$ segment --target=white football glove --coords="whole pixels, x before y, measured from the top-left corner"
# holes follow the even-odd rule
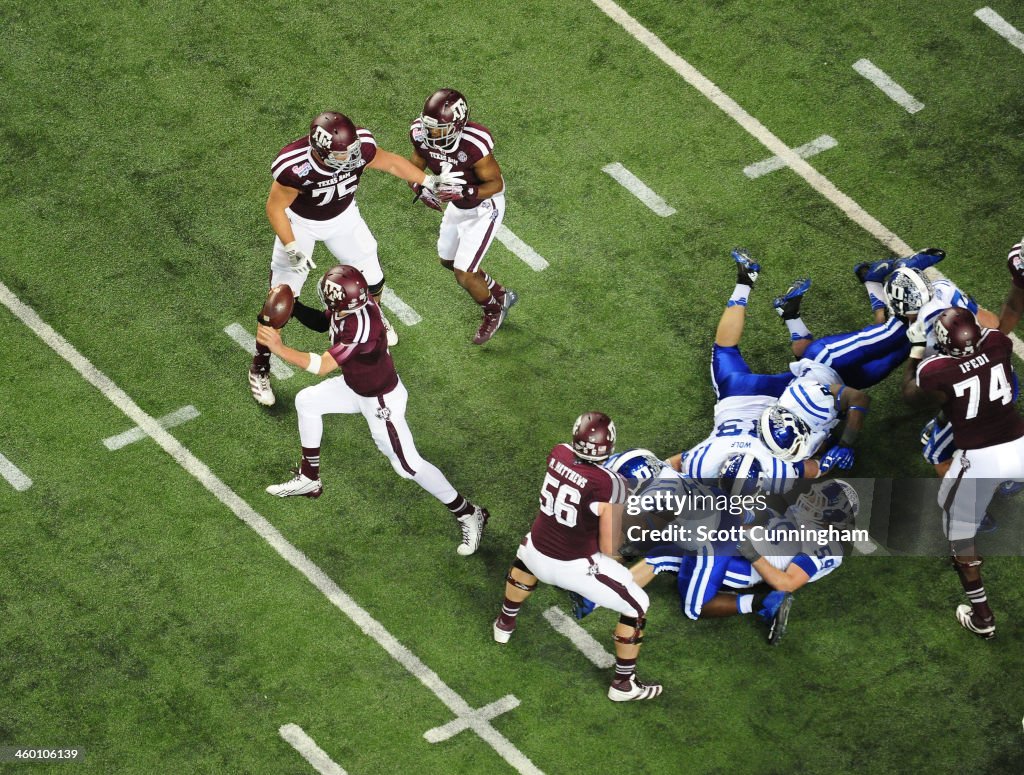
[[[926,350],[927,338],[924,321],[919,317],[908,328],[906,333],[911,345],[909,357],[913,359],[919,360],[923,358]]]
[[[422,185],[432,192],[436,192],[441,186],[460,187],[466,185],[466,181],[463,172],[453,172],[447,171],[435,176],[433,175],[427,175]]]
[[[311,257],[307,256],[299,249],[297,241],[293,241],[284,246],[289,262],[293,268],[301,271],[306,270],[316,269],[316,265],[313,261]]]

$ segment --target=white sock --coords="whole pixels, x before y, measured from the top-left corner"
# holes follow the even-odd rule
[[[784,321],[791,335],[793,341],[807,338],[811,338],[811,334],[801,318],[800,318],[786,320]]]
[[[738,602],[737,607],[740,614],[748,614],[752,613],[752,607],[754,598],[754,594],[744,594],[738,596]]]
[[[751,290],[751,286],[741,284],[737,284],[729,300],[729,306],[733,306],[737,305],[746,306],[749,295]]]

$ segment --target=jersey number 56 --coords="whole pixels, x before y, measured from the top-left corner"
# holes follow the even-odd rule
[[[571,527],[576,526],[578,514],[577,507],[581,500],[582,494],[576,487],[569,483],[563,483],[550,474],[546,474],[540,494],[540,508],[543,513],[554,518],[561,524]]]

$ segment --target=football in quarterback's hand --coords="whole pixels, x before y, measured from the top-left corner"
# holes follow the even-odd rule
[[[276,329],[282,329],[291,317],[294,304],[294,295],[290,285],[284,284],[271,288],[257,319],[259,323],[270,326]]]

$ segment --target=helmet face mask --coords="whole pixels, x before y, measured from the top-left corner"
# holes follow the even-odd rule
[[[808,491],[798,496],[793,507],[796,519],[803,524],[823,528],[831,526],[841,530],[853,527],[859,512],[859,497],[855,489],[848,483],[842,480],[832,480],[813,484]]]
[[[887,277],[884,283],[886,302],[890,310],[894,314],[904,317],[917,314],[920,310],[932,297],[931,287],[921,271],[908,267],[900,267]]]
[[[449,153],[458,147],[464,127],[468,121],[469,111],[468,104],[462,94],[452,89],[440,89],[428,98],[420,117],[424,132],[423,141],[429,148]]]
[[[659,476],[667,465],[652,452],[645,449],[637,449],[623,452],[605,461],[603,465],[610,470],[620,474],[628,479],[642,480],[653,479]]]
[[[976,351],[982,332],[973,314],[968,309],[953,307],[942,312],[935,321],[933,326],[936,342],[936,349],[941,353],[954,357],[964,357],[973,355]]]
[[[317,293],[320,301],[326,309],[335,314],[347,314],[361,308],[369,302],[369,291],[365,280],[360,272],[353,267],[339,265],[332,268],[325,273],[317,284]]]
[[[607,459],[614,451],[616,432],[614,422],[605,414],[598,412],[588,412],[579,416],[575,422],[573,430],[572,447],[576,456],[585,461],[598,463]]]
[[[361,143],[354,125],[348,118],[339,113],[329,111],[316,116],[310,127],[309,141],[311,149],[323,165],[340,172],[349,172],[359,167],[362,161]]]
[[[759,437],[775,457],[788,462],[797,462],[807,459],[814,451],[810,449],[811,439],[811,431],[807,423],[785,407],[776,404],[763,410],[758,424]]]

